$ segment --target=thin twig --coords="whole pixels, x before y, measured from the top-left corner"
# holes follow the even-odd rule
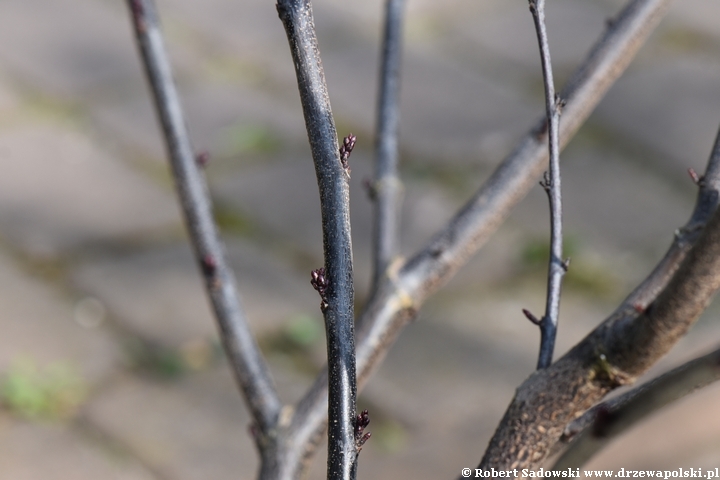
[[[349,136],[343,144],[344,151],[340,152],[323,72],[314,25],[310,0],[278,0],[277,10],[285,28],[296,70],[296,76],[320,193],[325,264],[323,273],[327,283],[324,292],[324,313],[326,328],[330,387],[328,415],[331,426],[328,432],[328,479],[354,479],[356,475],[358,446],[355,438],[356,416],[356,378],[354,324],[354,303],[351,237],[350,233],[348,172],[345,165],[355,139]]]
[[[698,195],[696,206],[688,223],[676,232],[674,241],[665,257],[653,271],[604,322],[560,359],[546,369],[537,371],[517,389],[516,394],[492,439],[478,468],[502,468],[512,465],[519,468],[530,468],[541,465],[561,439],[565,426],[591,407],[616,387],[632,383],[680,339],[703,311],[720,286],[720,212],[718,208],[720,181],[720,135],[719,131]],[[518,448],[519,443],[526,445],[526,454],[521,460],[511,453]]]
[[[542,142],[546,121],[544,117],[520,142],[518,146],[502,163],[483,186],[428,245],[397,270],[389,272],[389,281],[382,285],[366,306],[359,320],[357,351],[358,382],[361,387],[379,364],[387,350],[424,301],[450,279],[472,254],[477,251],[499,226],[512,208],[525,196],[541,173],[548,154],[546,146]],[[560,145],[566,145],[606,92],[627,66],[636,52],[661,19],[669,4],[669,0],[633,0],[620,14],[599,40],[569,82],[561,96],[567,100],[560,130]],[[327,420],[327,372],[322,372],[308,392],[298,404],[288,432],[294,444],[303,447],[303,455],[310,455]]]
[[[594,407],[574,423],[583,425],[582,431],[575,430],[569,447],[553,466],[554,471],[580,467],[613,440],[654,412],[683,397],[720,379],[720,348],[706,355],[694,359],[671,371],[617,398]],[[564,436],[568,435],[567,427]]]
[[[398,175],[398,144],[400,84],[403,15],[405,0],[387,0],[385,4],[385,20],[383,36],[379,94],[377,116],[376,149],[376,166],[375,179],[372,185],[372,191],[374,202],[373,271],[373,282],[370,291],[375,292],[397,251],[402,185]]]
[[[668,278],[676,271],[680,259],[684,257],[703,229],[705,224],[720,203],[719,197],[720,187],[720,129],[719,127],[705,173],[701,176],[694,175],[693,181],[699,186],[698,195],[693,213],[690,219],[684,227],[676,232],[674,242],[663,259],[646,280],[624,300],[624,305],[631,307],[639,312],[644,312],[667,282]],[[596,409],[601,407],[596,406],[575,420],[566,427],[560,441],[553,447],[552,456],[566,448],[567,442],[571,440],[594,420]],[[611,409],[621,404],[642,390],[644,385],[634,390],[602,404]]]
[[[281,405],[268,369],[248,326],[237,292],[235,278],[227,262],[225,252],[214,221],[207,186],[193,153],[183,117],[181,106],[172,77],[171,69],[164,46],[157,13],[153,0],[128,0],[132,22],[145,69],[151,88],[169,156],[173,174],[188,232],[204,277],[206,287],[218,324],[223,345],[236,380],[243,394],[260,435],[256,439],[259,445],[266,439],[276,425]]]
[[[549,169],[541,183],[548,196],[550,207],[551,236],[547,286],[546,311],[539,325],[541,332],[541,341],[537,369],[545,368],[551,364],[554,350],[559,312],[562,279],[565,273],[565,264],[563,260],[562,213],[561,177],[559,159],[559,137],[560,100],[556,99],[548,37],[545,22],[545,0],[529,0],[529,5],[533,18],[538,39],[545,93],[546,114],[548,125]]]

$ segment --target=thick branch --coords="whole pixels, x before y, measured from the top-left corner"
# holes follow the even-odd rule
[[[221,339],[236,380],[243,394],[259,432],[257,439],[259,445],[272,435],[280,409],[280,403],[267,367],[253,338],[241,307],[234,276],[227,263],[225,251],[213,220],[212,209],[206,183],[194,156],[186,128],[178,95],[173,82],[171,68],[165,51],[156,9],[152,0],[128,0],[133,26],[145,69],[151,88],[169,156],[175,182],[187,228],[205,280],[205,284],[219,327]]]
[[[523,138],[517,148],[502,163],[483,186],[428,245],[406,263],[388,271],[388,278],[370,300],[359,320],[357,355],[359,382],[361,386],[379,364],[386,351],[426,298],[447,282],[473,253],[478,250],[499,226],[512,208],[524,197],[542,171],[547,158],[547,149],[544,145],[545,118]],[[593,48],[587,58],[574,75],[561,96],[568,100],[563,112],[563,122],[560,129],[560,146],[567,143],[597,104],[603,95],[628,65],[640,46],[660,20],[670,0],[634,0],[622,11]],[[299,403],[289,431],[294,444],[305,447],[304,455],[310,455],[326,422],[327,379],[324,371]]]
[[[613,440],[633,426],[661,408],[683,397],[720,379],[720,348],[708,354],[692,360],[673,370],[617,398],[594,407],[573,423],[576,427],[571,431],[578,432],[578,427],[583,431],[572,434],[572,442],[569,447],[554,465],[553,469],[557,470],[580,467]],[[563,441],[568,441],[568,427],[563,436]]]
[[[385,6],[385,19],[382,50],[376,141],[376,170],[371,192],[375,201],[374,210],[374,226],[373,249],[374,261],[373,284],[370,291],[375,291],[397,251],[400,207],[402,187],[398,174],[398,143],[400,80],[403,14],[405,0],[387,0]]]
[[[541,340],[537,369],[545,368],[551,364],[554,350],[558,322],[562,279],[565,273],[566,265],[563,259],[562,215],[561,177],[559,159],[559,141],[558,136],[560,112],[560,101],[556,99],[547,31],[545,23],[545,0],[530,0],[529,4],[538,38],[545,93],[546,113],[548,125],[549,169],[542,183],[548,195],[550,207],[551,240],[548,273],[546,307],[545,314],[540,322]]]
[[[326,328],[330,387],[328,415],[331,426],[328,433],[328,479],[355,479],[358,448],[355,439],[356,401],[356,387],[352,253],[350,229],[348,173],[341,159],[316,37],[310,0],[278,0],[277,10],[285,28],[296,70],[297,81],[318,182],[320,196],[325,264],[324,273],[327,283],[323,301]]]
[[[720,183],[720,132],[698,195],[696,207],[690,220],[683,229],[677,231],[675,241],[660,264],[611,316],[562,358],[545,370],[538,371],[521,385],[494,435],[479,468],[522,468],[539,466],[546,458],[567,425],[618,386],[631,383],[672,347],[686,332],[706,307],[720,286],[720,212],[717,208]]]

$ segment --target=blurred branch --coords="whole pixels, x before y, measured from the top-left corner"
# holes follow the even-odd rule
[[[371,186],[371,193],[374,200],[374,227],[373,248],[374,262],[373,282],[370,291],[374,292],[378,287],[398,249],[400,205],[402,192],[402,185],[398,175],[398,146],[400,79],[402,44],[403,13],[405,0],[385,0],[385,19],[383,36],[376,141],[376,166],[375,179]]]
[[[580,467],[614,439],[656,411],[681,398],[720,379],[720,348],[711,353],[690,361],[675,369],[619,397],[594,407],[566,428],[561,441],[566,442],[571,441],[568,448],[553,466],[554,470]]]
[[[667,253],[660,263],[645,281],[626,299],[624,303],[633,306],[636,310],[644,311],[676,270],[678,265],[696,239],[710,216],[720,203],[718,196],[720,189],[720,128],[719,128],[708,163],[706,171],[702,177],[690,174],[699,187],[698,196],[693,214],[687,224],[681,229],[676,232],[675,240]],[[641,392],[645,388],[655,382],[655,379],[647,384],[593,408],[566,426],[560,441],[553,448],[552,456],[567,446],[567,442],[574,440],[577,434],[593,422],[596,413],[602,405],[610,409],[617,407]],[[679,367],[668,375],[684,367]]]
[[[351,236],[350,232],[348,170],[346,162],[355,141],[353,135],[347,136],[342,149],[338,149],[337,135],[331,111],[315,30],[310,0],[278,0],[277,9],[286,32],[295,66],[297,81],[319,188],[321,208],[325,264],[323,272],[323,310],[326,326],[330,389],[328,415],[331,427],[328,432],[328,479],[354,479],[356,475],[358,448],[355,436],[356,418],[356,379],[354,321],[354,301]]]
[[[537,371],[520,386],[492,439],[479,468],[529,468],[541,465],[560,438],[566,425],[595,404],[614,388],[631,383],[671,348],[686,332],[704,310],[720,286],[720,212],[717,208],[720,189],[720,131],[699,190],[695,209],[688,223],[675,233],[675,239],[667,254],[646,280],[619,306],[614,313],[563,357],[546,369]],[[525,455],[516,455],[521,447]]]
[[[529,5],[533,18],[538,40],[543,75],[548,133],[549,155],[549,168],[541,183],[549,198],[550,210],[551,238],[548,271],[546,308],[545,314],[539,322],[541,341],[537,369],[545,368],[551,364],[554,350],[558,321],[562,280],[567,267],[563,257],[561,176],[559,160],[559,145],[558,134],[560,114],[560,99],[556,98],[545,18],[545,0],[529,0]]]
[[[280,409],[280,403],[266,364],[250,331],[237,292],[235,279],[226,259],[226,254],[213,219],[212,208],[206,183],[193,153],[160,30],[158,15],[153,0],[128,0],[132,23],[144,66],[151,88],[170,160],[172,171],[189,235],[205,281],[205,285],[217,320],[223,345],[236,380],[243,394],[260,435],[255,436],[259,446],[264,442],[276,425]]]
[[[358,380],[361,386],[377,367],[388,349],[425,300],[451,278],[472,254],[476,252],[499,226],[512,208],[524,197],[542,171],[548,156],[544,143],[545,117],[520,142],[518,146],[502,163],[481,188],[455,216],[445,228],[436,235],[426,247],[402,265],[389,269],[387,282],[383,283],[366,306],[359,320],[357,355]],[[561,95],[568,101],[563,110],[563,121],[560,127],[560,146],[566,144],[598,103],[603,95],[624,70],[644,41],[659,22],[670,0],[633,0],[618,16],[601,37],[571,79]],[[293,443],[305,446],[304,455],[309,456],[320,438],[319,434],[325,426],[328,388],[325,370],[318,377],[308,393],[297,405],[289,430]]]

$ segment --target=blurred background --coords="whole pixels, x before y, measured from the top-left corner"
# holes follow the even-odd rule
[[[0,9],[0,479],[59,479],[188,480],[254,477],[258,463],[248,432],[249,418],[218,347],[217,334],[181,222],[156,121],[131,32],[125,3],[117,0],[3,0]],[[296,401],[323,363],[325,348],[319,300],[309,281],[309,271],[323,264],[318,195],[287,42],[272,0],[159,0],[158,5],[195,149],[211,154],[206,174],[252,328],[270,362],[284,402]],[[720,122],[720,3],[700,0],[679,1],[562,156],[566,244],[573,265],[565,281],[557,357],[603,320],[659,259],[691,212],[696,190],[685,169],[702,172]],[[484,248],[443,291],[432,298],[403,335],[360,397],[360,406],[371,410],[373,436],[361,453],[359,478],[452,478],[477,463],[514,390],[535,368],[539,334],[520,310],[543,311],[548,233],[547,199],[538,185]],[[401,172],[405,187],[401,240],[406,256],[418,249],[478,187],[543,112],[542,84],[536,41],[527,2],[498,0],[408,0],[402,89]],[[313,9],[339,136],[354,132],[359,140],[352,157],[351,204],[358,302],[366,297],[370,272],[371,207],[361,183],[371,175],[375,100],[382,1],[315,0]],[[591,462],[597,469],[720,467],[720,387],[702,391],[653,417]],[[561,86],[623,3],[614,0],[552,0],[546,10],[557,85]],[[713,306],[690,333],[653,371],[654,375],[719,344],[718,306]],[[311,479],[324,477],[324,446],[312,466]]]

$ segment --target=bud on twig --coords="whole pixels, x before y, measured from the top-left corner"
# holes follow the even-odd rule
[[[311,284],[316,291],[320,294],[321,298],[321,311],[324,313],[327,309],[328,305],[326,295],[328,285],[328,281],[325,275],[325,267],[320,268],[312,271],[311,274]]]
[[[350,174],[350,169],[348,161],[350,155],[355,145],[356,141],[356,136],[351,133],[343,139],[343,143],[339,150],[341,164],[348,174],[348,177]]]
[[[355,422],[355,431],[354,433],[356,445],[358,453],[362,450],[362,447],[367,441],[371,436],[371,432],[364,433],[365,428],[369,425],[370,420],[368,410],[364,410],[359,414],[357,416]]]

